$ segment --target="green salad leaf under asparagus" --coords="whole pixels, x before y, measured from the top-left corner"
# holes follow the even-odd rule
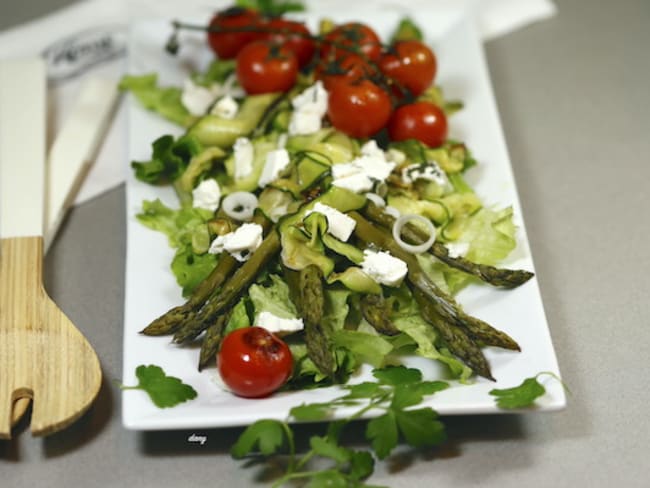
[[[300,111],[338,89],[327,90],[317,77],[318,51],[310,63],[300,68],[292,86],[284,91],[254,94],[241,90],[235,60],[216,58],[203,72],[192,73],[187,82],[193,90],[214,95],[201,114],[191,113],[188,87],[161,86],[155,74],[125,76],[120,85],[146,107],[184,128],[182,136],[163,135],[152,143],[151,159],[131,163],[136,178],[151,185],[173,185],[179,204],[172,209],[159,200],[145,201],[137,218],[143,224],[166,235],[175,252],[171,267],[185,301],[150,322],[141,332],[149,336],[169,335],[177,345],[199,341],[198,369],[212,365],[223,339],[234,330],[253,325],[266,326],[260,319],[271,317],[290,348],[294,366],[286,390],[344,383],[363,363],[378,368],[411,353],[444,364],[451,377],[465,381],[474,375],[495,379],[482,348],[489,346],[519,351],[516,339],[464,311],[454,296],[471,282],[505,288],[519,287],[533,276],[531,272],[497,267],[516,247],[512,208],[493,208],[468,186],[465,173],[478,163],[464,142],[447,139],[434,147],[414,138],[396,140],[384,127],[369,136],[357,137],[336,126],[325,112],[319,116],[317,128],[304,129]],[[453,123],[453,114],[463,103],[446,100],[440,87],[432,85],[416,96],[408,91],[407,102],[436,104]],[[410,20],[407,32],[416,32]]]

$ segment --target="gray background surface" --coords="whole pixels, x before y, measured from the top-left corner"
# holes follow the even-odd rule
[[[369,482],[397,487],[434,486],[536,487],[540,486],[639,487],[650,484],[647,364],[650,351],[650,307],[648,303],[650,179],[650,3],[646,0],[609,1],[561,0],[557,17],[487,43],[485,48],[522,203],[545,306],[562,373],[571,390],[568,408],[560,413],[447,418],[449,442],[441,448],[419,454],[404,449],[379,467]],[[95,407],[72,428],[44,439],[32,438],[24,421],[11,441],[0,441],[0,485],[10,487],[35,486],[155,486],[252,486],[259,478],[257,469],[231,460],[227,450],[241,430],[225,429],[194,432],[209,437],[205,446],[187,443],[188,432],[135,433],[121,428],[120,395],[112,380],[121,377],[121,359],[125,241],[124,190],[123,186],[74,209],[46,259],[46,284],[50,294],[97,349],[106,379]],[[0,30],[64,4],[70,0],[1,1]],[[311,432],[309,427],[302,427],[301,439]],[[360,436],[364,424],[358,424],[354,435]]]

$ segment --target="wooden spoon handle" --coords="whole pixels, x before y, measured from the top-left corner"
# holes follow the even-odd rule
[[[45,66],[42,60],[35,59],[0,61],[0,153],[0,237],[5,238],[37,236],[43,236],[44,206],[45,127],[46,121],[46,85]]]

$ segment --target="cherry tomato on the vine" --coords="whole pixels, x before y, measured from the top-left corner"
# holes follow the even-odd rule
[[[291,375],[293,366],[293,359],[289,348],[285,342],[280,339],[274,334],[261,327],[248,327],[234,330],[224,338],[217,356],[217,366],[222,379],[227,386],[236,394],[243,397],[254,398],[266,396],[272,393],[283,385]]]
[[[284,45],[296,55],[300,67],[305,66],[313,57],[316,46],[309,30],[304,23],[286,19],[279,17],[273,17],[262,24],[262,29],[266,38],[278,44]]]
[[[264,41],[255,41],[245,46],[237,56],[236,67],[236,74],[240,83],[248,94],[255,94],[275,92],[286,92],[296,83],[298,69],[298,62],[294,53],[286,47],[277,44]]]
[[[372,61],[377,61],[381,55],[382,45],[379,37],[373,29],[363,23],[355,22],[351,22],[337,26],[333,30],[326,34],[322,42],[321,52],[321,56],[325,58],[332,56],[337,57],[352,53],[359,52]]]
[[[380,69],[387,76],[396,82],[398,93],[400,87],[407,89],[412,95],[417,97],[431,85],[435,77],[437,69],[437,61],[435,55],[431,49],[423,43],[415,40],[397,41],[389,51],[383,54],[379,62]]]
[[[217,55],[220,59],[230,59],[235,58],[238,53],[244,46],[253,41],[260,38],[260,33],[254,30],[261,20],[260,14],[256,10],[239,7],[232,7],[216,13],[212,18],[209,24],[209,27],[222,29],[226,30],[231,29],[251,29],[238,32],[212,32],[208,31],[207,36],[208,42],[211,48]]]
[[[389,120],[391,112],[391,101],[389,95],[381,88],[369,80],[364,79],[347,83],[343,82],[334,83],[329,91],[328,106],[328,117],[333,126],[339,130],[353,137],[362,138],[372,136],[383,128]]]
[[[395,110],[388,124],[388,130],[390,138],[395,141],[411,139],[416,139],[431,147],[437,147],[443,144],[447,137],[448,128],[447,119],[443,111],[437,106],[429,102],[415,102],[417,103],[408,104],[401,106]]]
[[[375,68],[358,55],[350,54],[336,58],[323,59],[314,69],[314,75],[316,79],[322,81],[326,89],[331,89],[332,84],[340,81],[349,82],[358,80],[362,78],[371,77],[376,73]]]

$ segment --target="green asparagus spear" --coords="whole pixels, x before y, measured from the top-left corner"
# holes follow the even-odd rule
[[[214,359],[218,350],[229,314],[222,314],[207,328],[206,333],[201,344],[200,355],[198,368],[200,372],[210,361]]]
[[[280,240],[277,232],[271,231],[256,251],[251,255],[250,259],[241,265],[224,285],[218,293],[211,298],[191,320],[187,321],[174,333],[173,342],[182,343],[194,339],[202,332],[221,314],[225,311],[254,280],[257,275],[280,250]]]
[[[305,342],[309,356],[321,373],[331,377],[334,373],[336,368],[335,359],[329,344],[327,331],[322,323],[324,306],[323,277],[320,268],[315,265],[310,265],[299,272],[299,281],[300,305],[299,309],[305,324]]]
[[[465,328],[468,334],[474,339],[481,342],[484,346],[493,346],[516,351],[521,351],[519,344],[506,333],[495,328],[489,324],[475,317],[471,317],[461,311],[460,314],[461,320],[457,321],[458,325]]]
[[[412,291],[420,308],[420,311],[424,319],[432,325],[440,334],[451,352],[461,360],[477,374],[481,376],[494,381],[489,365],[481,350],[465,332],[462,328],[452,326],[438,314],[435,306],[421,290],[414,286]]]
[[[499,268],[493,266],[475,263],[461,257],[451,257],[446,246],[439,242],[434,242],[430,252],[437,258],[448,265],[472,275],[492,285],[507,288],[514,288],[524,283],[535,275],[531,272],[524,270],[514,270]],[[378,206],[370,201],[362,212],[366,217],[385,228],[392,229],[395,220],[393,216],[386,213]],[[406,224],[402,229],[402,236],[408,243],[417,244],[424,242],[429,237],[413,225]]]
[[[231,255],[224,253],[220,258],[218,264],[206,279],[198,285],[187,302],[171,309],[150,323],[141,333],[146,335],[155,336],[171,334],[175,333],[185,322],[190,321],[197,311],[216,289],[218,289],[228,278],[238,263]]]
[[[487,334],[487,328],[494,329],[486,323],[466,314],[455,301],[452,297],[440,290],[426,275],[413,255],[400,247],[386,230],[372,224],[355,211],[347,214],[356,221],[355,234],[363,241],[387,250],[407,264],[408,270],[408,279],[420,296],[426,297],[427,307],[435,311],[441,326],[454,327],[460,330],[459,334],[466,335],[465,331],[472,331],[473,334],[482,331],[487,339],[488,335],[491,343],[501,339],[500,346],[510,349],[518,349],[517,345],[506,334]]]
[[[364,295],[360,302],[361,311],[363,316],[369,324],[379,332],[386,335],[395,335],[400,332],[393,323],[390,318],[390,309],[385,299],[379,295]]]
[[[165,335],[174,333],[181,327],[184,322],[192,321],[194,316],[205,302],[219,289],[232,273],[236,267],[238,263],[230,254],[223,253],[220,258],[216,266],[207,278],[198,285],[186,303],[171,309],[167,312],[150,323],[141,333],[153,336]],[[256,211],[251,222],[261,225],[266,233],[273,223],[261,212]],[[235,224],[231,223],[231,227]]]

